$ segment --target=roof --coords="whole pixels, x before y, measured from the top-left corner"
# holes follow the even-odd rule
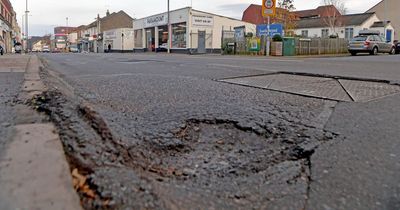
[[[372,12],[373,9],[382,3],[383,3],[384,0],[381,0],[381,1],[377,3],[372,7],[365,12]]]
[[[372,26],[370,28],[385,27],[390,24],[390,21],[376,21],[378,22],[374,22]]]
[[[242,21],[243,21],[251,23],[258,25],[259,24],[265,24],[267,19],[262,16],[262,9],[261,5],[252,4],[243,12]],[[288,10],[286,10],[281,8],[276,8],[276,10],[277,14],[281,14]],[[271,22],[275,22],[276,16],[271,18]]]
[[[118,15],[125,15],[131,18],[133,22],[133,18],[126,13],[122,10],[121,9],[118,13],[114,12],[101,18],[100,17],[100,22],[105,21],[114,17]],[[95,20],[95,21],[86,26],[86,29],[90,28],[98,26],[97,25],[97,20]]]
[[[364,23],[367,20],[374,15],[376,14],[374,13],[362,13],[360,14],[356,14],[344,15],[337,17],[338,22],[338,26],[351,26],[360,25]],[[328,18],[326,17],[322,17],[324,18],[317,18],[303,19],[296,21],[296,28],[319,28],[328,27],[327,22]]]
[[[321,17],[336,16],[341,14],[334,5],[327,5],[325,6],[320,6],[315,9],[306,10],[294,11],[294,12],[298,17],[302,19],[304,18]]]

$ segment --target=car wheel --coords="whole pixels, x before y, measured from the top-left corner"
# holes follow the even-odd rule
[[[393,55],[397,52],[396,51],[394,47],[393,48],[392,47],[390,51],[389,54]]]
[[[374,47],[372,51],[371,50],[370,55],[377,55],[378,53],[378,48],[376,47]]]
[[[350,53],[352,56],[356,56],[357,54],[358,53],[354,51],[350,51]]]

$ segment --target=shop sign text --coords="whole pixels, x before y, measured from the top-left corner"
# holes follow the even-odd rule
[[[145,27],[152,27],[162,25],[166,25],[168,22],[168,17],[164,14],[165,15],[160,15],[147,18],[145,21]]]
[[[192,25],[195,26],[213,26],[214,24],[214,20],[212,16],[194,16],[193,14],[192,19]]]

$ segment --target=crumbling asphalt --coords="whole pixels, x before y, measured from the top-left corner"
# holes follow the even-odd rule
[[[0,74],[0,153],[4,150],[11,139],[11,135],[12,129],[16,115],[15,111],[13,107],[14,106],[20,89],[24,78],[22,73],[8,73],[4,72]]]
[[[166,60],[151,56],[146,59],[133,58],[128,55],[88,55],[84,56],[68,55],[46,55],[47,67],[42,75],[50,88],[48,92],[32,101],[31,105],[48,114],[57,126],[71,166],[90,178],[91,188],[97,193],[94,199],[86,196],[84,192],[79,192],[85,209],[283,209],[311,209],[318,205],[313,187],[321,171],[316,169],[327,162],[331,145],[340,145],[348,140],[349,134],[337,129],[324,129],[337,102],[309,98],[222,83],[214,80],[222,78],[262,73],[266,72],[248,67],[239,68],[217,65],[204,65],[176,60]],[[348,201],[346,207],[363,207]],[[321,187],[324,193],[329,192],[329,185]],[[329,195],[325,194],[324,198],[329,204]],[[323,208],[334,208],[327,203]],[[322,157],[314,160],[315,153]]]

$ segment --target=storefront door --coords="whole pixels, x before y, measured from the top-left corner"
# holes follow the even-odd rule
[[[205,41],[206,32],[204,31],[199,31],[198,34],[198,47],[197,52],[200,53],[206,53],[205,43],[206,39]]]
[[[153,28],[149,28],[151,29],[146,29],[146,44],[147,50],[151,52],[154,51],[155,47],[155,29]]]

